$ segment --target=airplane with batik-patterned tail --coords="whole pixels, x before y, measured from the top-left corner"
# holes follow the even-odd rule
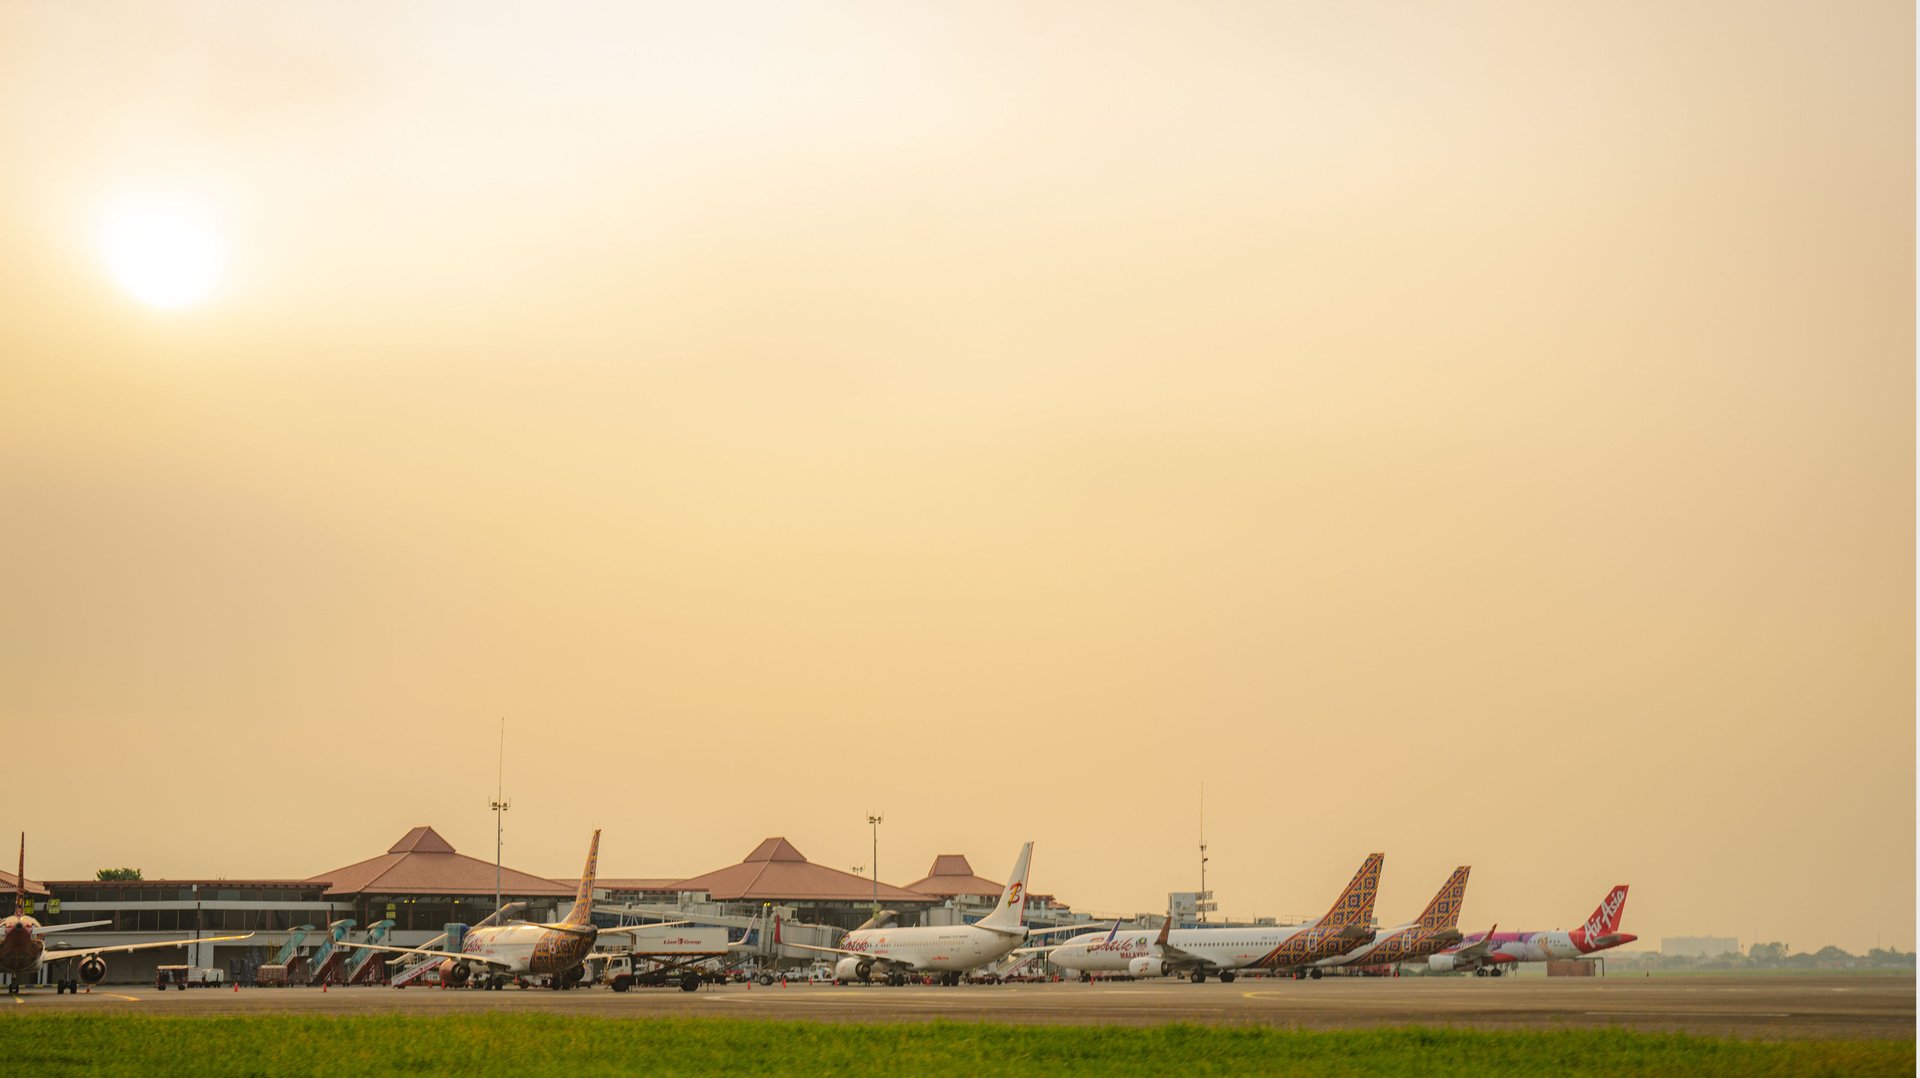
[[[578,983],[584,975],[583,963],[600,937],[638,932],[687,922],[668,922],[612,928],[598,928],[591,923],[593,889],[597,870],[597,852],[601,832],[595,829],[573,906],[559,921],[550,923],[513,922],[468,931],[459,950],[437,950],[355,942],[349,945],[400,954],[441,958],[441,983],[457,987],[477,979],[478,986],[495,991],[516,978],[546,977],[549,988],[560,989]]]
[[[1031,948],[1047,955],[1054,964],[1085,973],[1104,972],[1126,973],[1136,977],[1184,975],[1197,984],[1216,974],[1222,982],[1232,982],[1240,969],[1262,969],[1319,979],[1323,972],[1314,963],[1353,951],[1375,939],[1371,921],[1384,855],[1371,853],[1328,912],[1306,925],[1175,929],[1171,917],[1156,931],[1089,933],[1052,948]]]
[[[1636,941],[1637,935],[1619,932],[1629,885],[1616,885],[1580,928],[1565,930],[1499,933],[1497,928],[1467,936],[1456,946],[1431,956],[1427,961],[1433,973],[1472,972],[1477,976],[1501,976],[1504,970],[1520,963],[1579,958]]]
[[[1365,966],[1381,966],[1423,960],[1461,942],[1464,938],[1457,926],[1470,872],[1470,866],[1458,866],[1414,922],[1381,930],[1371,942],[1348,952],[1321,960],[1314,965],[1319,969],[1350,965]]]
[[[0,921],[0,971],[9,975],[8,995],[17,995],[23,982],[44,967],[56,967],[61,975],[55,980],[56,994],[78,993],[82,984],[89,986],[102,982],[108,969],[104,955],[162,948],[172,948],[249,939],[254,933],[131,944],[71,947],[58,940],[50,946],[43,941],[46,935],[113,924],[110,920],[51,925],[43,925],[29,913],[25,875],[25,836],[22,832],[14,914]]]

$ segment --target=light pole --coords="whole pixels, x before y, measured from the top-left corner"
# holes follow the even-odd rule
[[[193,951],[195,968],[200,968],[203,964],[200,941],[202,934],[202,908],[199,884],[195,883],[192,887],[196,908],[195,944]]]
[[[496,798],[492,801],[490,806],[496,815],[496,901],[494,913],[497,914],[502,905],[501,868],[501,855],[503,836],[503,813],[510,808],[510,804],[503,795],[504,747],[504,716],[501,720],[500,742]]]
[[[878,827],[883,821],[883,816],[879,814],[869,814],[867,820],[872,828],[873,838],[872,855],[873,877],[873,912],[877,918],[880,908],[878,900],[878,878],[877,835]]]

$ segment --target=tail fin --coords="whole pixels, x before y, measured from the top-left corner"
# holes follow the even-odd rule
[[[589,850],[572,909],[559,923],[563,925],[585,925],[590,924],[593,894],[597,870],[597,854],[601,831],[597,829],[593,833]]]
[[[1017,859],[996,908],[978,923],[993,929],[1014,930],[1021,928],[1024,922],[1027,884],[1033,847],[1033,841],[1025,843]]]
[[[1318,923],[1320,927],[1337,927],[1342,928],[1367,925],[1371,920],[1380,876],[1384,861],[1384,854],[1376,852],[1369,855],[1353,878],[1328,912]]]
[[[1588,937],[1597,937],[1613,934],[1620,928],[1628,892],[1628,885],[1616,885],[1585,923],[1585,930]]]
[[[16,901],[14,916],[24,916],[27,901],[26,882],[24,874],[24,860],[25,836],[23,831],[20,838],[19,860],[17,880]]]
[[[1470,866],[1459,866],[1425,908],[1417,922],[1422,928],[1441,929],[1456,928],[1470,872]]]

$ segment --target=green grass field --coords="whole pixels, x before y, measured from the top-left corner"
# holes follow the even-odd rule
[[[1608,1031],[1517,1033],[1419,1029],[1312,1032],[1182,1025],[1150,1027],[1026,1027],[956,1024],[842,1025],[713,1019],[640,1020],[506,1014],[436,1017],[160,1017],[0,1014],[0,1054],[12,1074],[362,1075],[429,1072],[516,1075],[777,1073],[908,1074],[936,1071],[975,1074],[1149,1074],[1430,1075],[1434,1073],[1596,1075],[1913,1075],[1915,1041],[1752,1041]]]

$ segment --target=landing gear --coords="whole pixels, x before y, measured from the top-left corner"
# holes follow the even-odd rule
[[[1190,977],[1191,982],[1197,984],[1203,983],[1206,979],[1206,974],[1204,970],[1197,969],[1191,972]]]
[[[1489,971],[1489,975],[1493,977],[1502,977],[1505,971],[1499,967],[1494,967]]]
[[[1219,980],[1224,984],[1230,984],[1234,982],[1236,975],[1230,971],[1223,971],[1219,976]]]
[[[1474,970],[1473,975],[1477,977],[1484,977],[1489,975],[1489,971],[1485,968],[1478,968]]]
[[[905,973],[896,971],[888,975],[887,980],[888,985],[896,987],[904,986],[909,982]]]
[[[1321,979],[1323,976],[1323,971],[1318,968],[1314,968],[1309,971],[1310,979]]]

